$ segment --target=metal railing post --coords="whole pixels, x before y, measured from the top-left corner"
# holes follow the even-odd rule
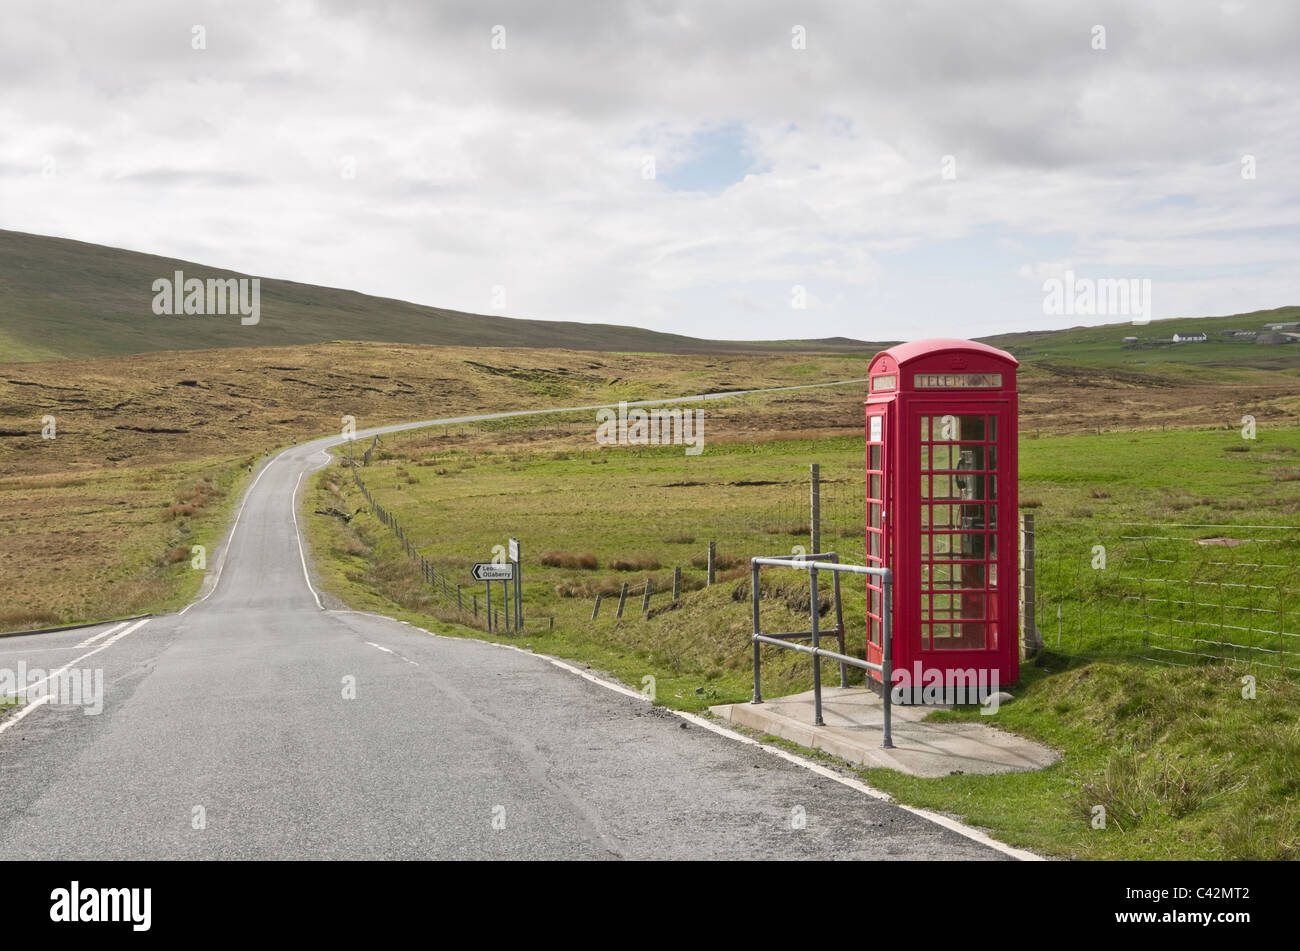
[[[760,680],[760,643],[757,639],[760,633],[759,575],[760,567],[757,563],[751,562],[751,587],[753,634],[753,695],[751,703],[756,704],[762,704]]]
[[[810,579],[810,618],[811,624],[810,628],[813,651],[820,651],[819,638],[819,610],[818,573],[814,563],[809,567]],[[825,725],[822,714],[821,673],[821,659],[819,653],[813,653],[814,725]]]
[[[891,715],[892,687],[892,573],[884,576],[882,586],[882,695],[884,720],[882,748],[893,748]]]

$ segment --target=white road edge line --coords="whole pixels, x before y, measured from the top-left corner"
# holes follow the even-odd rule
[[[296,516],[296,506],[299,487],[304,473],[300,472],[290,497],[290,509],[304,575],[305,582],[315,601],[319,610],[325,610],[319,595],[311,582],[301,535]]]
[[[82,660],[106,649],[147,623],[151,619],[147,618],[139,621],[108,639],[98,646],[74,659],[50,674],[41,680],[27,686],[28,690],[45,683],[63,673],[70,667]],[[50,701],[51,697],[48,693],[39,699],[25,705],[22,710],[0,722],[0,733],[19,723],[33,710]]]
[[[376,643],[367,641],[366,644],[370,646],[374,647],[386,653],[390,654],[395,653],[391,649],[383,646]]]
[[[729,740],[757,747],[765,752],[871,797],[890,804],[980,844],[1020,861],[1046,861],[1045,857],[1003,843],[981,831],[949,817],[926,809],[907,805],[857,779],[845,776],[820,764],[784,749],[765,744],[692,713],[662,707],[665,711]],[[552,665],[621,695],[647,703],[651,702],[649,697],[627,686],[598,677],[558,658],[506,644],[470,638],[452,638],[456,640],[469,640],[543,659]],[[444,637],[413,625],[407,625],[435,637]],[[351,611],[338,613],[366,613]]]
[[[122,628],[128,622],[122,622],[117,625],[109,628],[82,641],[76,645],[74,649],[88,646],[96,641],[113,633]]]

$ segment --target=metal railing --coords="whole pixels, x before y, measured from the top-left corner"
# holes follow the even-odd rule
[[[760,680],[760,645],[767,644],[809,654],[813,657],[814,724],[823,726],[820,658],[826,657],[838,662],[841,669],[841,686],[847,686],[847,666],[880,673],[882,680],[883,715],[883,748],[893,748],[891,724],[892,642],[891,617],[892,593],[892,571],[887,568],[840,564],[834,552],[794,557],[751,557],[751,591],[753,622],[753,705],[762,703]],[[839,573],[876,576],[882,580],[882,663],[876,664],[844,654],[844,631],[839,594]],[[808,570],[810,579],[810,631],[763,635],[760,624],[760,566],[783,567]],[[820,648],[820,631],[818,574],[820,570],[834,573],[835,601],[839,652]],[[796,638],[811,638],[811,646],[788,642]],[[836,561],[816,560],[830,557]]]

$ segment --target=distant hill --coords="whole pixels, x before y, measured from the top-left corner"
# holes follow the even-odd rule
[[[1300,321],[1300,305],[1221,317],[1172,318],[1138,325],[1129,322],[1047,331],[1013,333],[981,338],[987,344],[1007,350],[1023,362],[1039,361],[1097,366],[1113,366],[1170,363],[1252,366],[1269,369],[1300,368],[1300,343],[1273,345],[1256,344],[1252,338],[1234,339],[1222,332],[1228,330],[1263,332],[1264,325],[1279,322]],[[1206,342],[1171,343],[1173,335],[1206,333]],[[1125,342],[1129,336],[1137,340]]]
[[[739,342],[707,340],[625,326],[498,317],[425,306],[348,291],[267,278],[261,280],[260,323],[243,327],[237,317],[164,317],[153,314],[153,281],[183,270],[185,278],[239,278],[249,276],[194,263],[71,240],[0,230],[0,362],[24,362],[230,347],[304,345],[339,340],[358,340],[462,346],[567,348],[578,350],[673,353],[808,352],[875,352],[881,345],[838,337],[819,340]]]

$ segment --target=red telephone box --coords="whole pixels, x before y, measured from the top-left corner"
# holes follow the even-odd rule
[[[979,343],[948,339],[936,339],[903,344],[877,354],[869,368],[870,389],[866,407],[866,563],[892,568],[894,696],[904,702],[931,702],[942,687],[943,702],[972,702],[1018,680],[1018,509],[1016,360],[1007,353]],[[881,662],[882,595],[878,578],[868,577],[868,662]]]

